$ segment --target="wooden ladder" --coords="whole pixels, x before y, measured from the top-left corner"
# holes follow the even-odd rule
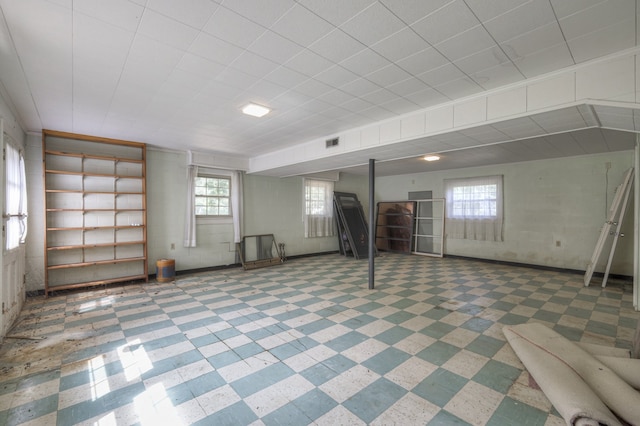
[[[587,267],[584,277],[584,285],[588,287],[591,280],[597,263],[601,255],[608,236],[613,234],[613,239],[602,283],[602,288],[606,287],[606,285],[619,236],[624,236],[620,231],[627,206],[633,182],[634,173],[634,169],[630,168],[626,173],[622,182],[617,188],[616,193],[609,210],[609,215],[602,229],[592,257]]]

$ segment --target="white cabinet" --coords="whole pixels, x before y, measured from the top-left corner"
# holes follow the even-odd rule
[[[45,130],[43,134],[43,150],[46,221],[45,228],[45,294],[58,290],[137,280],[148,280],[146,216],[146,144]]]

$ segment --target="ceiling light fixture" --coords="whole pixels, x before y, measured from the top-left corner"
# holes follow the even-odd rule
[[[422,158],[424,159],[424,160],[429,162],[436,161],[440,159],[440,157],[436,155],[428,155]]]
[[[251,103],[248,104],[241,109],[244,114],[256,117],[262,117],[267,114],[271,111],[269,108],[259,105]]]

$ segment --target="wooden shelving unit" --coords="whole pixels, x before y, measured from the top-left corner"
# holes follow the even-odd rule
[[[146,144],[91,136],[43,130],[43,169],[45,209],[45,296],[56,290],[73,289],[113,283],[142,280],[148,281],[146,210]]]

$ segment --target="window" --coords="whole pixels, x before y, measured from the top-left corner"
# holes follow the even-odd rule
[[[10,144],[5,144],[5,206],[4,217],[6,221],[6,231],[5,248],[7,251],[18,247],[20,243],[24,243],[27,231],[27,208],[25,168],[24,159],[21,152]]]
[[[304,211],[305,237],[326,237],[335,235],[334,229],[333,212],[333,182],[317,180],[304,179]]]
[[[502,209],[502,176],[481,177],[445,180],[446,212],[446,222],[447,232],[450,237],[455,238],[495,241],[502,241],[503,214]]]
[[[231,216],[230,204],[230,178],[224,177],[203,176],[199,175],[195,180],[195,209],[196,216]]]

